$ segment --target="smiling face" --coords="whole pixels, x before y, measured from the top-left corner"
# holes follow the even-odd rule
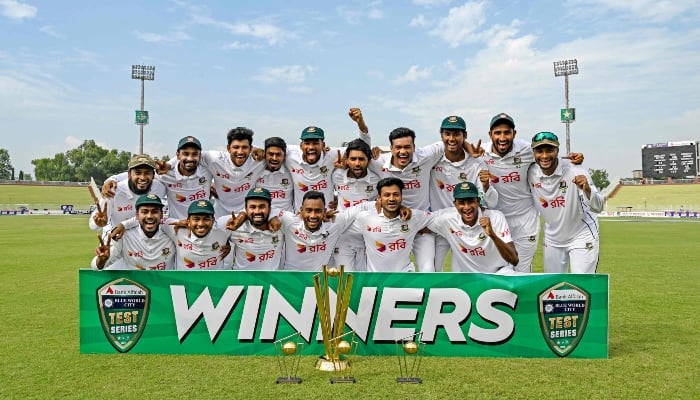
[[[136,194],[144,194],[148,193],[155,175],[154,169],[149,166],[145,165],[140,165],[132,168],[128,171],[129,181],[129,185],[132,191]]]
[[[413,155],[415,149],[414,142],[412,137],[402,137],[400,138],[396,138],[391,141],[391,149],[392,157],[391,164],[398,168],[404,168],[412,161]]]
[[[316,163],[320,158],[324,148],[325,144],[323,140],[319,139],[305,139],[301,141],[300,147],[302,152],[302,157],[305,162],[312,165]]]
[[[548,176],[552,174],[555,171],[558,164],[558,147],[550,145],[542,145],[533,149],[535,161],[541,168],[544,174]]]
[[[177,151],[178,166],[178,170],[182,175],[186,176],[190,176],[195,173],[200,162],[201,158],[201,150],[193,145],[183,147]]]
[[[236,139],[231,141],[232,142],[227,145],[227,149],[230,155],[231,160],[236,167],[242,166],[246,161],[251,153],[252,149],[251,144],[248,140],[240,140]]]
[[[142,205],[138,207],[136,216],[141,228],[148,238],[152,237],[158,230],[163,215],[162,212],[162,207],[154,205]]]
[[[246,200],[245,208],[248,219],[253,226],[259,229],[264,230],[267,224],[269,216],[270,208],[270,203],[266,199],[250,198]]]
[[[356,179],[364,177],[367,175],[367,171],[369,160],[367,156],[363,151],[359,150],[349,150],[347,158],[348,176]]]
[[[466,198],[464,199],[458,199],[454,200],[454,204],[464,223],[469,226],[473,226],[477,222],[479,207],[479,198]]]
[[[397,185],[388,185],[381,188],[378,198],[384,214],[386,217],[391,218],[398,216],[401,205],[402,199],[402,192],[401,188]]]
[[[282,166],[285,160],[285,153],[283,149],[279,147],[273,146],[269,146],[265,151],[266,168],[271,171],[275,171],[279,170]]]
[[[441,138],[444,145],[444,149],[446,154],[457,155],[461,155],[463,152],[463,143],[466,138],[465,132],[457,129],[443,129],[441,132]]]
[[[205,237],[211,230],[213,226],[214,222],[214,216],[210,214],[190,214],[187,219],[189,228],[194,235],[200,238]]]
[[[304,199],[300,212],[300,216],[305,224],[306,229],[313,232],[320,228],[325,215],[325,205],[322,199],[317,198],[315,199]]]
[[[516,135],[516,130],[506,123],[502,123],[494,126],[489,132],[489,136],[492,141],[492,151],[500,156],[504,156],[512,150],[514,139]]]

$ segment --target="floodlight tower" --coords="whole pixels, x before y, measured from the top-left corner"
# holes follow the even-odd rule
[[[148,124],[148,112],[144,110],[144,80],[154,80],[154,76],[155,66],[132,65],[132,79],[137,79],[141,80],[140,110],[136,110],[136,124],[140,126],[139,149],[139,154],[143,154],[143,129],[144,125]]]
[[[565,76],[565,109],[562,109],[560,113],[561,118],[561,122],[566,124],[566,150],[568,155],[570,152],[570,123],[575,121],[575,108],[569,108],[569,75],[579,74],[578,73],[577,59],[569,59],[571,60],[555,61],[554,64],[554,73],[555,77],[561,76]]]

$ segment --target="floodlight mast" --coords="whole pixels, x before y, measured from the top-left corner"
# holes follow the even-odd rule
[[[137,79],[141,80],[140,110],[140,111],[144,112],[144,80],[154,80],[155,66],[136,65],[132,65],[132,79]],[[143,132],[144,122],[139,124],[140,129],[139,144],[139,154],[143,154]]]
[[[569,59],[571,60],[554,61],[554,73],[555,77],[564,76],[565,78],[565,107],[568,112],[569,106],[569,75],[574,75],[578,73],[577,59]],[[567,119],[566,121],[561,121],[566,124],[566,146],[567,156],[570,152],[570,126],[571,120]]]

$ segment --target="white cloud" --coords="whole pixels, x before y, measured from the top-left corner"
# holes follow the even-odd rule
[[[281,83],[288,84],[299,84],[305,82],[308,75],[309,74],[315,71],[315,68],[310,66],[290,65],[286,66],[268,68],[264,69],[261,73],[253,77],[254,80],[269,84]]]
[[[192,38],[183,31],[177,31],[173,32],[163,35],[154,33],[146,32],[142,32],[138,30],[135,30],[131,32],[135,37],[139,39],[147,42],[158,43],[162,43],[177,42],[191,39]]]
[[[422,14],[419,14],[419,15],[411,19],[410,23],[409,24],[410,27],[425,27],[429,25],[429,23],[426,19]]]
[[[430,34],[439,37],[448,43],[453,47],[457,47],[463,44],[475,42],[482,39],[477,30],[485,21],[485,2],[467,2],[464,5],[450,9],[447,17],[441,19],[435,29],[430,32]]]
[[[438,6],[447,5],[451,3],[451,0],[413,0],[413,3],[420,6],[433,7]]]
[[[40,31],[54,37],[58,37],[58,35],[54,27],[50,25],[45,25],[40,28]]]
[[[367,16],[371,19],[382,19],[384,15],[383,11],[379,9],[375,8],[369,10]]]
[[[431,75],[431,68],[426,67],[426,68],[421,69],[416,65],[412,65],[405,74],[404,74],[391,81],[395,84],[399,85],[407,83],[413,83],[429,78]]]
[[[219,21],[209,17],[198,15],[192,17],[194,22],[198,24],[217,27],[225,30],[234,35],[247,36],[263,40],[269,45],[278,45],[284,43],[286,40],[296,38],[296,35],[281,28],[271,23],[259,21],[249,22],[231,23],[223,21]]]
[[[602,8],[608,11],[628,14],[634,17],[655,22],[667,22],[675,18],[681,17],[686,14],[700,12],[700,6],[697,1],[687,0],[637,0],[633,1],[623,0],[571,0],[570,4],[578,8],[598,11]]]
[[[27,18],[32,18],[36,17],[38,9],[34,6],[14,0],[0,0],[0,7],[2,7],[2,15],[11,19],[20,20]]]
[[[382,2],[377,1],[369,4],[363,8],[356,7],[351,9],[344,6],[340,6],[336,8],[336,11],[348,24],[355,25],[359,24],[364,18],[377,20],[384,18],[384,12],[379,7]]]

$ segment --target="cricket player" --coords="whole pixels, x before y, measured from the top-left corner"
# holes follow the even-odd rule
[[[604,198],[596,189],[587,171],[574,165],[562,163],[558,156],[559,152],[558,136],[550,132],[540,132],[532,138],[531,146],[533,150],[536,164],[531,166],[528,172],[528,182],[531,188],[532,198],[536,208],[545,221],[544,250],[544,273],[566,273],[570,267],[572,273],[596,273],[599,254],[599,233],[597,215],[604,208]]]
[[[324,198],[330,201],[334,198],[332,176],[338,156],[338,148],[332,148],[326,153],[325,134],[322,128],[310,126],[303,130],[300,137],[301,141],[300,146],[288,146],[285,163],[291,173],[294,184],[294,210],[301,210],[304,194],[309,191],[318,191],[324,194]],[[359,108],[351,108],[348,114],[353,121],[355,121],[360,131],[359,137],[369,145],[371,141],[367,128]]]
[[[264,188],[268,190],[271,196],[271,208],[276,209],[290,211],[294,211],[294,187],[291,175],[285,164],[285,159],[287,148],[286,142],[282,138],[276,137],[270,137],[265,140],[264,145],[265,168],[261,172],[256,181],[256,187]]]
[[[452,249],[451,272],[477,272],[507,274],[513,274],[513,265],[518,265],[518,255],[511,237],[505,217],[500,211],[483,208],[480,204],[480,192],[477,186],[471,182],[464,182],[456,185],[453,192],[453,207],[440,210],[432,213],[434,218],[428,225],[431,230],[447,240]]]
[[[174,269],[175,244],[171,238],[159,229],[163,216],[163,201],[155,194],[146,194],[139,197],[135,203],[136,213],[139,228],[130,230],[124,234],[121,240],[113,241],[109,235],[106,242],[99,236],[100,245],[96,250],[96,254],[91,263],[92,269],[157,270],[167,270]]]
[[[464,144],[467,138],[466,124],[463,118],[459,116],[449,116],[443,119],[440,128],[441,139],[444,146],[444,155],[432,168],[430,172],[430,211],[435,211],[447,208],[453,208],[453,190],[457,185],[467,182],[475,183],[479,190],[480,196],[489,208],[495,208],[498,202],[498,193],[489,183],[490,177],[489,172],[483,160],[475,158],[464,149]],[[442,271],[447,253],[450,249],[450,243],[442,236],[435,236],[435,271]]]
[[[155,174],[155,162],[150,156],[144,154],[133,156],[128,165],[127,179],[117,184],[113,197],[98,201],[96,195],[92,193],[97,207],[93,212],[89,221],[90,230],[96,231],[102,228],[104,240],[112,228],[121,222],[135,215],[135,203],[140,195],[151,193],[161,197],[165,197],[166,191],[162,183],[154,180]]]
[[[431,214],[427,211],[413,210],[410,219],[406,220],[401,218],[402,194],[404,183],[401,179],[392,177],[382,179],[377,183],[378,199],[382,211],[378,214],[375,210],[362,212],[356,217],[354,223],[362,232],[367,254],[367,271],[374,272],[413,272],[416,268],[410,259],[410,253],[413,246],[414,239],[420,230],[426,227],[431,222]]]
[[[245,222],[232,231],[231,236],[232,250],[234,254],[233,270],[279,270],[281,266],[281,257],[284,250],[283,244],[284,238],[281,232],[272,232],[269,227],[268,219],[270,215],[272,199],[270,193],[267,189],[258,187],[250,190],[245,197]],[[216,221],[224,226],[229,224],[221,218]]]

